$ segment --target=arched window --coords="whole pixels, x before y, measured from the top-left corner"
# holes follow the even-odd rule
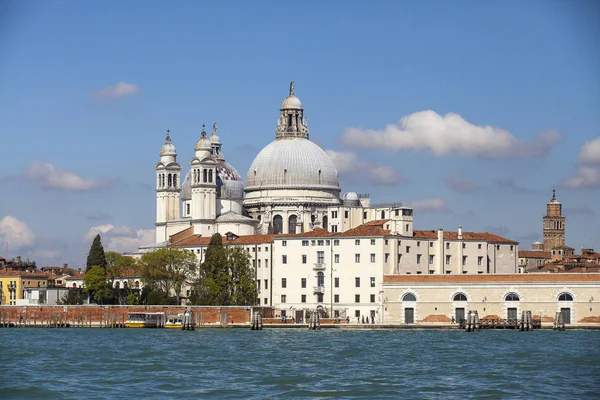
[[[318,278],[317,283],[318,286],[324,286],[324,273],[322,272],[318,272],[317,277]]]
[[[520,297],[515,293],[508,293],[505,297],[505,301],[520,301]]]
[[[120,288],[120,282],[116,282],[115,284],[115,288],[118,289]]]
[[[203,169],[203,182],[205,182],[206,184],[207,180],[207,170],[205,169]]]
[[[385,211],[381,211],[381,219],[385,219]]]
[[[416,301],[416,296],[412,293],[408,293],[403,296],[402,301],[406,302],[411,301]]]
[[[467,301],[467,296],[463,293],[458,293],[454,295],[453,300],[454,301]]]
[[[73,288],[77,288],[77,284],[75,283],[73,283]]]
[[[160,173],[157,178],[158,178],[157,187],[158,188],[160,188],[161,184],[161,178]]]
[[[288,229],[290,234],[295,234],[296,232],[297,215],[291,215],[288,220],[288,225],[289,225]]]
[[[125,280],[123,285],[126,290],[128,286],[128,282],[126,281]]]
[[[172,185],[172,174],[168,174],[168,187],[171,187]]]
[[[173,174],[173,187],[177,188],[177,175],[175,174]]]
[[[213,181],[213,171],[211,168],[208,172],[208,178],[209,178],[208,182],[212,183]]]
[[[283,220],[281,215],[275,215],[273,219],[273,233],[277,234],[282,233],[283,225]]]
[[[318,173],[318,184],[321,184],[321,170],[319,170]]]
[[[283,183],[286,184],[287,176],[287,169],[284,169],[284,172]]]
[[[561,293],[558,298],[558,301],[573,301],[573,296],[569,293]]]
[[[165,174],[162,174],[162,187],[165,187]]]
[[[328,229],[328,218],[327,216],[323,216],[323,220],[322,225],[323,229]]]
[[[136,280],[135,283],[135,287],[138,288],[140,287],[140,282]]]

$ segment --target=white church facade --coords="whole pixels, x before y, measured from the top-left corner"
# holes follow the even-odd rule
[[[182,181],[176,150],[168,134],[160,153],[160,161],[156,166],[157,190],[156,243],[139,249],[138,254],[162,247],[173,246],[190,250],[202,261],[211,236],[215,231],[223,235],[225,244],[244,247],[250,255],[258,291],[256,305],[273,307],[289,317],[301,310],[323,307],[330,310],[330,316],[373,317],[375,321],[383,321],[384,275],[448,275],[513,274],[518,272],[517,261],[518,243],[489,233],[463,232],[460,226],[456,232],[413,230],[413,209],[401,205],[371,206],[369,196],[349,192],[342,196],[337,171],[327,154],[311,140],[302,104],[295,94],[292,82],[289,94],[281,106],[274,140],[258,153],[247,172],[246,185],[237,170],[226,161],[215,124],[209,137],[204,128],[195,146],[195,155],[189,162],[191,166]]]

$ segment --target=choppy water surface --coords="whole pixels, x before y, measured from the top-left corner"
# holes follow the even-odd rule
[[[121,398],[132,397],[155,398],[311,398],[319,397],[392,398],[600,398],[600,331],[533,332],[497,331],[478,332],[414,330],[324,330],[320,331],[294,330],[204,329],[196,331],[124,329],[1,329],[0,398]]]

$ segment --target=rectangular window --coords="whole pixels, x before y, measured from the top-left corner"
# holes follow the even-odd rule
[[[344,214],[346,219],[347,217],[348,219],[349,214],[348,210],[347,212],[346,210]]]
[[[389,244],[389,240],[387,239],[386,240],[385,238],[384,243],[386,246]]]
[[[407,254],[410,253],[410,246],[406,246],[406,252]]]
[[[317,243],[318,246],[323,246],[324,244],[324,240],[318,240]]]
[[[375,263],[375,256],[377,256],[373,253],[371,253],[370,256],[371,263]]]
[[[287,246],[287,241],[285,240],[282,241],[282,246]]]
[[[317,263],[322,264],[324,264],[325,260],[324,259],[324,251],[317,251]]]
[[[355,277],[355,287],[360,287],[360,277]]]
[[[421,263],[421,259],[422,255],[421,254],[417,254],[417,261],[416,259],[417,264],[420,264]]]
[[[268,247],[265,247],[264,250],[266,252],[268,252]]]
[[[329,241],[331,240],[326,240],[325,243],[328,247],[329,246],[331,242]]]
[[[375,239],[371,239],[370,242],[371,245],[375,245],[376,244],[376,240]]]
[[[466,247],[466,243],[462,243],[462,248],[465,249]]]
[[[370,301],[371,303],[375,303],[375,294],[371,294],[370,297]]]
[[[286,288],[287,286],[287,280],[286,278],[282,278],[281,284],[282,288]]]
[[[429,242],[429,247],[432,248],[434,244],[434,242]]]
[[[498,250],[500,250],[500,245],[497,245],[496,248]]]
[[[360,303],[360,296],[361,295],[357,294],[355,296],[355,303]]]
[[[306,288],[307,281],[306,278],[301,278],[301,288]]]
[[[338,232],[338,226],[336,225],[331,225],[331,232],[335,233]]]
[[[434,255],[429,255],[429,264],[433,264],[434,262]]]
[[[265,268],[268,268],[268,259],[265,259]]]
[[[478,244],[478,249],[482,249],[482,244]]]
[[[281,303],[286,303],[286,295],[281,295]]]
[[[390,254],[389,253],[385,253],[385,263],[388,263],[389,262],[389,258]]]
[[[339,303],[339,296],[340,295],[336,294],[334,296],[334,303]]]
[[[513,251],[514,250],[514,246],[511,245],[510,247],[510,251]]]
[[[448,242],[446,242],[446,249],[449,249],[450,247],[450,243]]]
[[[462,263],[463,266],[466,266],[467,260],[467,256],[463,256]]]
[[[335,254],[334,257],[334,263],[339,263],[339,258],[340,260],[339,254]]]
[[[368,218],[367,213],[368,212],[363,212],[363,219],[367,220],[366,219]]]
[[[339,239],[335,239],[333,243],[334,246],[339,246]]]
[[[360,239],[355,239],[355,245],[360,245]]]
[[[331,217],[333,218],[337,218],[338,214],[338,212],[336,211],[332,211],[331,213]]]
[[[355,317],[359,318],[360,316],[360,310],[355,310]]]
[[[307,240],[302,240],[302,246],[309,246],[309,241]]]
[[[190,212],[190,204],[187,204],[187,213],[189,216]]]
[[[264,289],[267,290],[268,290],[268,281],[266,278],[264,281]]]
[[[302,263],[305,264],[307,263],[307,257],[306,255],[302,255]]]
[[[262,260],[258,259],[258,265],[259,269],[261,266],[261,261]]]
[[[360,254],[355,254],[355,263],[360,263]]]
[[[259,280],[257,280],[257,290],[260,291],[261,289],[261,281]]]
[[[482,264],[483,257],[481,256],[479,256],[478,259],[478,266],[481,266]]]
[[[375,277],[370,277],[370,287],[375,287]]]
[[[261,252],[261,247],[258,247],[258,252]]]
[[[417,241],[417,247],[420,247],[420,241]]]
[[[335,277],[334,280],[334,285],[337,289],[339,286],[339,277]]]
[[[306,303],[306,295],[304,294],[302,295],[301,296],[301,301],[302,303]]]
[[[287,255],[282,255],[282,262],[283,264],[287,264]]]
[[[398,264],[400,264],[401,263],[402,255],[403,254],[399,254],[398,257]]]
[[[450,263],[451,257],[450,255],[446,255],[446,265],[449,265]]]

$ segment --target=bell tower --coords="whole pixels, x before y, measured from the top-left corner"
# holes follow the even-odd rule
[[[564,246],[565,240],[565,218],[562,214],[562,205],[556,198],[554,189],[553,191],[553,195],[551,200],[547,204],[547,210],[546,214],[543,218],[543,251],[550,252],[555,247]]]
[[[304,110],[301,102],[295,95],[294,81],[293,80],[290,84],[289,96],[284,101],[280,110],[280,116],[278,120],[276,131],[276,140],[291,138],[309,138],[309,131],[307,125],[307,121],[303,114]]]
[[[168,240],[167,231],[167,222],[173,220],[180,218],[180,174],[181,166],[176,159],[177,155],[175,146],[172,143],[169,130],[167,132],[165,142],[160,151],[160,160],[156,165],[157,186],[156,187],[157,212],[156,217],[156,241],[159,243]]]

